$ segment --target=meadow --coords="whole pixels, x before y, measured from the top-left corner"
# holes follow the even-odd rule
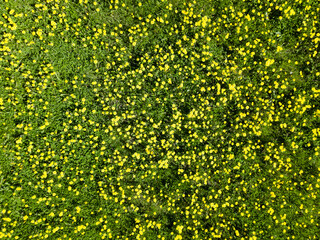
[[[0,4],[0,239],[55,239],[59,240],[138,239],[144,240],[221,239],[262,240],[267,239],[320,239],[320,54],[320,2],[315,0],[104,0],[2,0]]]

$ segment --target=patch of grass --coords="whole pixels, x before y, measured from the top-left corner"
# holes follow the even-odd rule
[[[319,239],[320,156],[319,46],[318,20],[319,10],[317,1],[289,2],[201,0],[195,1],[150,0],[146,1],[123,0],[99,1],[84,0],[42,1],[7,0],[0,4],[0,213],[0,239],[186,239]]]

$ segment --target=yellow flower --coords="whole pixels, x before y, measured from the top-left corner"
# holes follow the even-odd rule
[[[273,64],[275,61],[274,59],[269,59],[266,61],[266,65],[267,67]]]
[[[182,229],[185,227],[181,225],[178,225],[176,229],[178,230],[179,234],[183,233],[182,232]]]
[[[175,240],[181,240],[182,238],[182,236],[181,235],[177,235],[175,238]]]
[[[275,51],[279,52],[283,50],[284,49],[280,46],[277,46],[277,50]]]
[[[22,142],[22,138],[20,137],[16,142],[17,144],[21,144]]]
[[[272,215],[273,215],[274,211],[271,207],[268,211],[269,214]]]

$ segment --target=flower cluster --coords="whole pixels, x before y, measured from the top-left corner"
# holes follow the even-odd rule
[[[320,92],[319,19],[320,7],[317,0],[271,1],[210,1],[206,0],[182,1],[161,0],[157,1],[87,0],[57,0],[15,1],[5,0],[0,9],[0,134],[0,239],[250,239],[317,239],[320,220]]]

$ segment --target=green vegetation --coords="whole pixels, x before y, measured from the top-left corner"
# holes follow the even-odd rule
[[[0,229],[0,239],[147,239],[250,239],[320,239],[320,80],[319,29],[320,3],[316,0],[283,1],[207,0],[192,1],[162,0],[109,0],[5,0],[0,2]]]

